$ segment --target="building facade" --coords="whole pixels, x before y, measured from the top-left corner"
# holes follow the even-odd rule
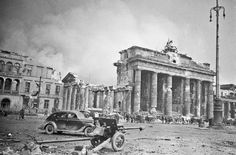
[[[222,104],[222,116],[223,114],[222,118],[227,119],[231,119],[231,118],[235,119],[236,105],[236,85],[232,84],[223,84],[225,85],[220,85],[220,92]]]
[[[1,50],[0,53],[0,99],[1,109],[8,111],[19,111],[22,107],[32,111],[38,112],[51,111],[53,107],[60,109],[62,104],[63,86],[58,73],[53,68],[42,65],[37,63],[27,56],[21,55],[15,52]]]
[[[143,111],[154,112],[158,111],[166,115],[171,116],[173,111],[187,116],[192,114],[198,117],[202,116],[206,116],[209,118],[213,118],[213,84],[215,73],[210,69],[210,65],[207,63],[197,63],[189,56],[179,53],[176,47],[171,45],[172,41],[168,41],[163,51],[160,52],[136,46],[134,46],[120,52],[120,60],[113,64],[117,67],[117,86],[132,86],[130,103],[128,103],[126,111],[130,111],[131,113]]]

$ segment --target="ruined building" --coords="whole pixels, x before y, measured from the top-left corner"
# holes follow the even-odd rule
[[[210,65],[206,63],[201,64],[194,61],[189,56],[179,53],[176,47],[172,45],[172,41],[168,41],[163,51],[159,52],[159,51],[149,49],[136,46],[131,47],[125,50],[120,51],[120,60],[113,64],[117,67],[117,83],[118,87],[127,86],[133,87],[131,88],[130,102],[126,102],[126,105],[120,105],[126,107],[126,111],[131,113],[143,111],[154,112],[158,111],[166,115],[172,116],[172,112],[177,112],[186,115],[192,114],[196,116],[206,115],[209,119],[213,117],[213,84],[215,73],[210,69]]]
[[[236,108],[236,85],[232,84],[222,84],[224,85],[220,85],[220,93],[222,104],[222,109],[223,107],[222,115],[224,119],[228,119],[235,118]]]
[[[102,110],[105,112],[109,113],[115,111],[125,111],[126,107],[123,106],[131,102],[130,99],[132,99],[128,96],[131,95],[131,87],[127,86],[117,87],[111,86],[97,85],[91,84],[80,79],[79,79],[78,75],[75,74],[70,72],[63,78],[62,82],[64,83],[64,87],[63,100],[62,110],[79,110],[98,109]]]
[[[47,110],[49,113],[53,107],[60,109],[62,104],[62,94],[63,90],[62,83],[58,74],[52,67],[46,66],[39,63],[27,56],[22,55],[12,51],[0,50],[0,110],[11,111],[18,111],[22,108],[26,108],[27,110],[31,110],[31,112],[40,112],[42,113]],[[39,84],[40,86],[40,92],[39,89]]]

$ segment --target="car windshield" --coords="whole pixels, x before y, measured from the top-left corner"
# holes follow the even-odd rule
[[[69,113],[68,116],[68,118],[73,118],[71,119],[77,118],[76,114],[72,113]]]
[[[78,111],[76,113],[79,119],[84,118],[85,118],[84,114]]]

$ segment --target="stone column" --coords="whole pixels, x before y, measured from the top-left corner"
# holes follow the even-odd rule
[[[89,93],[89,101],[88,108],[92,108],[94,104],[94,94],[92,90],[90,88]]]
[[[65,110],[67,102],[67,98],[68,88],[64,87],[63,98],[62,110]]]
[[[126,112],[126,96],[127,98],[126,94],[127,95],[125,90],[123,89],[121,93],[122,99],[121,113],[122,112]]]
[[[231,118],[235,118],[235,103],[233,101],[231,104]]]
[[[183,113],[184,103],[184,80],[182,77],[180,80],[180,101],[179,99],[181,110],[180,108],[181,115]]]
[[[2,93],[4,93],[5,88],[5,84],[6,80],[7,79],[3,78],[3,84],[2,89]]]
[[[71,102],[72,92],[72,88],[74,87],[70,86],[69,89],[68,95],[67,106],[66,110],[70,110],[71,106]]]
[[[167,75],[167,86],[166,91],[167,89],[166,96],[166,106],[165,104],[166,113],[164,113],[168,116],[172,116],[172,77],[171,75]]]
[[[139,112],[140,110],[140,105],[141,97],[140,99],[141,95],[141,70],[137,70],[139,69],[135,70],[135,76],[134,91],[134,112]]]
[[[75,106],[75,101],[76,97],[75,90],[75,86],[72,86],[71,100],[71,103],[70,110],[74,110]]]
[[[213,111],[214,107],[213,102],[213,83],[211,82],[209,83],[208,92],[208,99],[207,102],[208,110],[207,114],[208,112],[208,117],[206,118],[211,119],[213,119]]]
[[[67,111],[69,107],[70,93],[70,86],[68,86],[67,89],[67,94],[66,105],[66,109]]]
[[[190,80],[191,79],[187,78],[186,77],[185,82],[184,88],[185,86],[184,91],[185,89],[184,94],[184,114],[185,116],[189,116],[190,114],[190,101],[191,103],[190,98]]]
[[[96,93],[96,108],[99,108],[100,107],[99,102],[100,104],[100,93],[101,93],[99,89]]]
[[[113,112],[113,107],[114,109],[113,105],[114,107],[114,89],[111,89],[110,94],[110,112]]]
[[[225,108],[224,101],[222,101],[222,121],[225,117]]]
[[[153,72],[155,73],[152,73],[152,77],[151,80],[152,78],[151,87],[151,111],[149,112],[153,113],[156,112],[157,100],[157,94],[158,96],[157,91],[157,79],[158,81],[157,77],[157,73]]]
[[[13,79],[11,79],[10,92],[12,94],[13,80]]]
[[[73,110],[75,110],[77,102],[77,86],[76,84],[74,90],[75,88],[74,92],[75,90],[74,95],[74,105]]]
[[[100,98],[99,102],[100,100],[99,104],[99,108],[103,108],[104,106],[104,97],[105,91],[102,90],[100,93]]]
[[[12,91],[15,92],[16,91],[16,87],[17,83],[15,80],[12,80],[12,82],[11,93]]]
[[[208,88],[206,82],[204,82],[202,86],[203,88],[204,93],[203,97],[203,101],[201,110],[201,114],[205,116],[207,116],[207,96]]]
[[[89,87],[87,85],[85,88],[85,110],[89,109],[88,108],[89,100]]]
[[[20,93],[20,89],[22,82],[20,79],[17,87],[17,92]]]
[[[201,102],[201,81],[199,80],[197,80],[196,87],[196,103],[195,107],[196,107],[195,111],[195,115],[196,117],[200,117]]]
[[[224,104],[224,118],[227,119],[229,118],[230,114],[230,109],[229,111],[230,107],[229,109],[230,103],[226,101],[222,104]]]
[[[104,93],[103,96],[103,105],[102,110],[103,108],[103,112],[105,115],[108,111],[108,107],[109,103],[108,105],[109,99],[109,90],[106,90],[102,93]]]
[[[80,91],[79,87],[77,84],[76,86],[75,90],[76,88],[76,92],[75,97],[76,95],[75,104],[75,110],[79,110],[80,102],[80,93],[79,95]]]
[[[165,112],[165,103],[166,89],[166,76],[162,76],[161,79],[161,85],[160,89],[161,87],[160,94],[161,92],[160,99],[160,104],[159,102],[161,112],[164,114]]]
[[[84,110],[85,106],[85,98],[84,100],[85,94],[84,96],[85,92],[85,89],[83,85],[81,86],[80,87],[79,98],[80,102],[79,106],[79,110]]]
[[[128,87],[127,96],[127,102],[126,100],[127,104],[127,105],[126,109],[127,107],[126,111],[127,113],[131,114],[131,92],[132,94],[131,90],[132,92],[132,87]]]
[[[115,104],[114,102],[115,107],[114,110],[119,111],[119,100],[120,102],[119,94],[119,90],[116,90],[114,93],[114,100]]]

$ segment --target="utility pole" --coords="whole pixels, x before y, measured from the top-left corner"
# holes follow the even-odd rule
[[[219,6],[218,1],[219,0],[216,0],[216,6],[211,8],[210,11],[210,22],[212,22],[212,11],[215,11],[216,13],[216,96],[214,104],[214,122],[215,124],[219,124],[222,123],[222,105],[219,94],[220,89],[219,80],[219,14],[220,10],[223,10],[223,16],[225,19],[225,8],[223,6]]]

